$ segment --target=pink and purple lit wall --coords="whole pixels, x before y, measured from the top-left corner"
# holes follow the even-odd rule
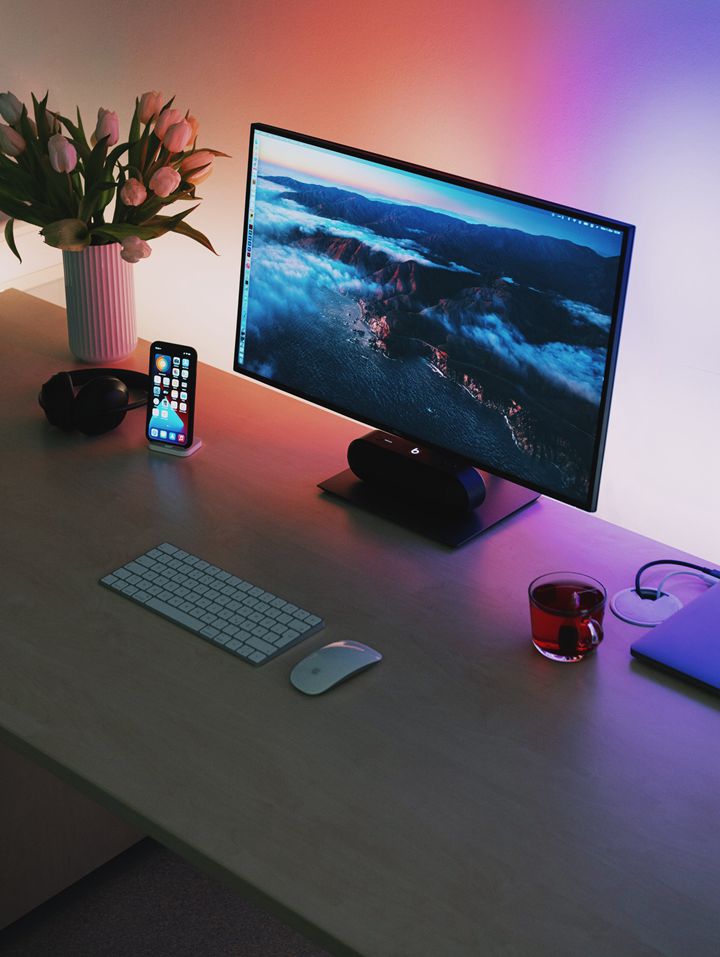
[[[222,252],[219,260],[178,236],[156,242],[152,259],[136,268],[141,334],[195,342],[202,358],[226,368],[231,367],[239,269],[248,127],[252,119],[302,131],[539,196],[636,224],[637,231],[599,506],[600,516],[720,562],[720,511],[714,491],[720,466],[717,418],[720,407],[720,123],[720,4],[715,0],[528,0],[428,2],[246,0],[242,4],[128,0],[113,12],[111,30],[107,8],[89,0],[75,0],[53,7],[40,0],[27,0],[3,12],[3,35],[13,38],[13,54],[4,58],[2,87],[22,95],[51,89],[51,106],[79,103],[89,116],[100,105],[117,109],[127,119],[135,94],[154,87],[173,93],[201,119],[203,140],[234,155],[201,188],[206,201],[194,221]]]

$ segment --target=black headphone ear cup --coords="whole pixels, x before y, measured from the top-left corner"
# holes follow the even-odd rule
[[[66,372],[61,372],[54,375],[42,385],[38,400],[40,405],[43,409],[49,422],[63,430],[70,431],[75,428],[74,413],[74,394],[71,376]]]
[[[129,391],[126,384],[114,376],[100,376],[81,387],[75,398],[74,407],[75,428],[87,435],[98,435],[117,427],[123,420],[127,410]]]

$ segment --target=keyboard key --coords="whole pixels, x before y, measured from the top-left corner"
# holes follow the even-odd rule
[[[296,640],[296,635],[290,632],[287,632],[283,635],[278,637],[273,643],[276,648],[283,648],[289,644]]]
[[[263,652],[264,655],[269,655],[275,653],[276,649],[273,645],[259,637],[253,636],[246,643],[256,650]]]
[[[161,601],[156,597],[152,597],[146,604],[147,607],[172,620],[186,627],[199,631],[205,626],[194,617],[173,606]]]

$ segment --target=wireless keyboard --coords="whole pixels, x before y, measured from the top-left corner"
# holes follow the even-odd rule
[[[100,584],[185,628],[213,644],[255,665],[261,665],[293,645],[320,630],[325,624],[319,617],[269,592],[169,543],[162,543],[100,579]]]

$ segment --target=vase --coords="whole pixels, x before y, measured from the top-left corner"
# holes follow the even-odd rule
[[[135,350],[137,338],[134,287],[132,265],[120,257],[121,246],[117,242],[105,245],[89,246],[78,252],[63,251],[63,260],[67,315],[69,346],[76,358],[83,362],[101,364],[122,359]]]

